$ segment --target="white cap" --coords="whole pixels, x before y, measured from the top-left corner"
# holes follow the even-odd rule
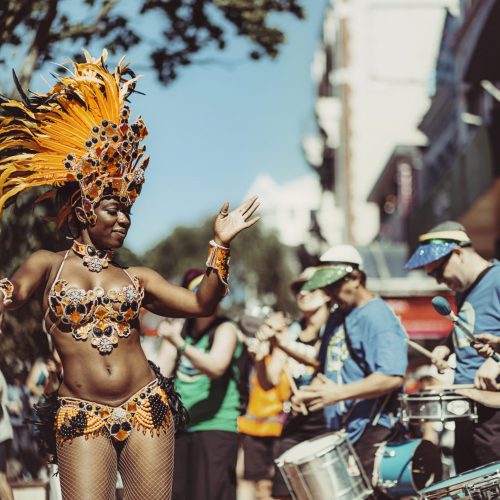
[[[320,262],[330,263],[347,264],[352,264],[359,268],[363,268],[363,260],[360,254],[356,248],[350,245],[343,244],[332,247],[323,254],[320,258]]]

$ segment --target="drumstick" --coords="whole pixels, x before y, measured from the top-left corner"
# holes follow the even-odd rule
[[[409,346],[432,361],[436,361],[436,357],[432,354],[432,352],[428,350],[416,342],[412,341],[411,339],[407,338],[407,342]],[[444,361],[442,361],[446,364],[445,368],[449,368],[454,369],[448,365],[449,364]]]
[[[287,363],[285,362],[283,369],[290,385],[291,390],[293,395],[297,394],[299,390],[291,373]],[[301,402],[299,405],[300,410],[302,414],[307,415],[308,413],[307,407],[306,407],[305,403]]]
[[[465,335],[471,343],[487,344],[487,342],[477,338],[474,334],[469,328],[467,324],[458,316],[453,312],[449,303],[444,297],[440,296],[436,296],[431,301],[434,308],[439,314],[451,320]],[[491,356],[495,361],[500,362],[500,355],[494,352]]]
[[[457,393],[467,397],[485,406],[492,408],[500,408],[500,391],[490,391],[474,389],[465,389],[463,390],[458,390]]]
[[[475,387],[474,384],[449,384],[447,385],[439,385],[429,386],[428,390],[432,391],[433,390],[453,390],[468,389],[472,389]]]

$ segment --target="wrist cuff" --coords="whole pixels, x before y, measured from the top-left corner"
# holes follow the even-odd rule
[[[4,305],[7,305],[11,303],[14,290],[14,286],[11,281],[7,278],[4,278],[0,280],[0,291],[2,294],[2,301]]]

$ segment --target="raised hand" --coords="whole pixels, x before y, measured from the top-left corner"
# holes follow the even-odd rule
[[[247,350],[251,357],[255,361],[262,361],[270,352],[270,347],[269,342],[265,341],[261,341],[256,338],[249,338],[247,344]]]
[[[270,340],[276,341],[278,337],[281,338],[287,331],[289,326],[289,322],[285,315],[281,312],[275,312],[271,314],[259,328],[256,333],[256,337],[261,341]]]
[[[248,199],[235,209],[229,212],[229,203],[225,202],[215,220],[214,227],[214,239],[218,244],[227,245],[239,233],[243,230],[255,224],[261,217],[251,218],[259,206],[258,195]]]
[[[174,318],[166,318],[161,321],[158,327],[157,332],[159,336],[171,342],[175,342],[176,339],[182,341],[181,333],[184,322],[182,319]]]

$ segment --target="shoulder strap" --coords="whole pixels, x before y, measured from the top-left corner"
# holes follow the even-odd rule
[[[217,328],[221,324],[230,321],[227,317],[217,317],[200,333],[198,340],[207,335],[208,337],[208,347],[210,348],[212,346]],[[194,321],[194,318],[188,318],[184,323],[181,333],[181,337],[185,338],[189,336],[189,331]]]
[[[483,279],[486,274],[494,268],[494,265],[490,265],[490,266],[486,268],[478,275],[476,279],[469,288],[462,293],[457,295],[456,303],[457,307],[457,311],[459,311],[466,300],[468,296],[471,292],[479,283]]]
[[[63,267],[68,256],[70,251],[70,249],[68,249],[65,254],[59,267],[55,278],[51,286],[51,289],[58,280],[61,274]]]
[[[50,312],[50,306],[48,306],[43,317],[42,322],[42,329],[47,335],[51,335],[55,327],[56,327],[60,324],[60,320],[55,321],[47,332],[46,323],[47,319]],[[54,280],[51,285],[49,295],[58,279],[59,279],[65,262],[69,254],[70,250],[69,248],[65,254],[59,267]]]
[[[358,355],[358,354],[354,349],[351,340],[349,336],[347,325],[347,318],[345,318],[343,323],[344,325],[345,340],[348,351],[350,356],[361,369],[365,377],[370,374],[366,361]]]
[[[225,317],[217,317],[209,326],[206,330],[207,331],[208,329],[208,334],[209,340],[208,344],[209,348],[211,348],[213,344],[217,328],[223,323],[228,322],[230,322],[229,318]]]
[[[394,392],[391,392],[382,397],[376,398],[370,417],[369,425],[373,426],[377,425],[381,416],[391,400],[394,398]],[[347,317],[344,321],[345,340],[347,348],[351,357],[361,369],[365,377],[371,374],[369,369],[365,360],[361,358],[353,348],[348,332],[347,325]],[[344,420],[346,423],[356,404],[355,402],[346,416]],[[379,402],[381,402],[379,409],[376,412]]]
[[[122,267],[122,269],[124,272],[129,278],[134,285],[135,287],[135,281],[134,279],[127,270],[126,268]]]
[[[491,269],[495,266],[493,264],[482,271],[478,276],[474,282],[468,289],[463,292],[456,295],[455,302],[458,313],[462,307],[468,296],[471,292]],[[447,336],[439,345],[443,345],[448,347],[452,353],[454,350],[453,333],[454,329],[452,328]]]

